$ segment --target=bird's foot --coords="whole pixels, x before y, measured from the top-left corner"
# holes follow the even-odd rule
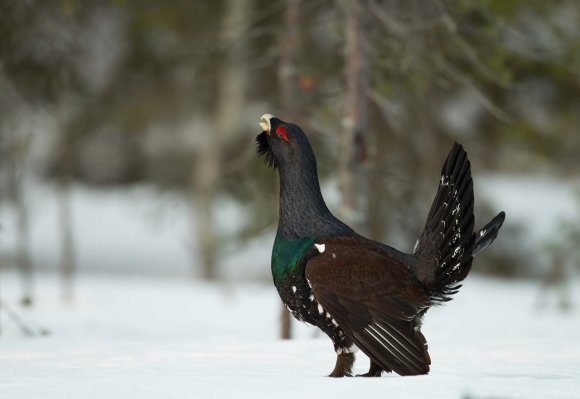
[[[372,361],[371,362],[370,367],[368,372],[364,374],[358,374],[357,377],[381,377],[383,370],[381,367]]]
[[[357,374],[356,377],[381,377],[382,371],[373,372],[369,371],[369,372],[362,374]]]
[[[334,369],[333,372],[328,375],[328,377],[338,378],[347,377],[352,377],[352,374],[350,373],[344,373],[336,372]]]
[[[333,371],[329,375],[329,377],[352,377],[352,369],[354,362],[356,356],[352,353],[342,353],[337,355],[337,359],[335,367]]]

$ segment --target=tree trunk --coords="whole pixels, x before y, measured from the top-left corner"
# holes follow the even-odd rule
[[[26,306],[31,306],[33,303],[33,267],[30,255],[30,240],[28,211],[24,193],[24,172],[20,170],[15,178],[17,181],[14,182],[14,193],[15,203],[17,210],[17,224],[18,238],[17,263],[21,272],[22,284],[22,290],[21,303]],[[18,160],[19,165],[14,167],[21,169],[23,168],[22,160]]]
[[[74,248],[73,221],[71,201],[71,195],[70,180],[68,176],[62,176],[58,186],[58,214],[61,237],[61,252],[60,256],[61,276],[61,296],[64,303],[71,303],[74,299],[74,284],[73,284],[75,269],[75,255]]]
[[[299,44],[299,26],[301,10],[301,0],[286,0],[286,6],[284,32],[280,46],[281,53],[278,68],[278,76],[280,95],[280,105],[285,119],[300,124],[301,122],[298,112],[298,93],[297,76],[298,68],[297,63]],[[291,339],[291,319],[289,311],[282,304],[280,312],[280,337],[283,339]]]
[[[346,36],[345,61],[346,81],[345,114],[340,144],[340,151],[338,167],[338,172],[341,195],[340,215],[348,222],[361,228],[360,211],[361,207],[358,203],[356,193],[366,193],[365,178],[360,178],[363,173],[363,164],[366,159],[366,132],[368,132],[368,95],[370,82],[369,69],[369,60],[368,15],[365,1],[343,1],[346,18]]]
[[[26,306],[31,306],[33,303],[33,266],[30,254],[30,228],[29,217],[25,192],[25,177],[26,159],[32,138],[31,135],[19,135],[9,132],[6,136],[10,160],[12,164],[12,173],[10,177],[10,184],[14,203],[16,208],[17,216],[17,246],[16,263],[21,275],[22,292],[21,299],[21,303]]]
[[[60,235],[61,240],[60,251],[61,291],[61,298],[64,303],[71,303],[74,299],[73,282],[74,274],[76,269],[74,247],[73,221],[71,199],[71,189],[73,153],[73,138],[71,132],[71,126],[68,126],[63,130],[59,149],[58,170],[58,184],[57,188],[58,192],[58,216]]]
[[[219,189],[219,181],[222,174],[222,147],[236,131],[243,108],[247,81],[245,73],[247,69],[247,42],[244,38],[245,31],[248,27],[250,14],[253,9],[253,0],[228,0],[226,4],[220,41],[220,47],[226,56],[222,63],[222,68],[218,85],[218,96],[214,124],[214,130],[207,136],[207,140],[194,166],[193,177],[193,200],[196,205],[195,217],[192,221],[193,228],[197,230],[199,253],[202,265],[202,278],[212,280],[218,278],[216,266],[218,254],[216,242],[218,238],[215,224],[214,205]]]
[[[368,237],[381,242],[385,237],[386,227],[386,210],[384,205],[386,201],[385,176],[385,163],[386,137],[390,132],[388,128],[379,132],[372,128],[368,135],[368,172],[366,178],[366,183],[368,188],[367,195],[366,217]]]
[[[278,67],[278,78],[280,94],[279,98],[281,108],[284,114],[283,118],[294,122],[300,124],[300,115],[298,115],[298,84],[297,80],[298,72],[299,41],[300,39],[299,34],[301,11],[301,0],[286,0],[286,6],[284,32],[280,44],[280,59]]]

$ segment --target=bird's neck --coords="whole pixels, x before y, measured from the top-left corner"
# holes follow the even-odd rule
[[[280,180],[280,202],[278,235],[290,238],[301,237],[320,237],[350,234],[352,230],[335,217],[328,209],[322,196],[320,189],[315,162],[310,163],[299,163],[292,165],[283,164],[279,166]]]

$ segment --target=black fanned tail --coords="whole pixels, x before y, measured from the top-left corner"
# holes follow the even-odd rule
[[[474,200],[472,179],[470,169],[470,163],[461,145],[455,143],[452,148],[443,167],[440,182],[437,193],[430,210],[423,232],[419,239],[415,250],[415,254],[418,260],[418,277],[429,289],[432,303],[444,302],[450,300],[450,296],[460,288],[459,282],[465,279],[471,268],[473,251],[476,243],[476,238],[473,232],[474,226],[473,204]]]

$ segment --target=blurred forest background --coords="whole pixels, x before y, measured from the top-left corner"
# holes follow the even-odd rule
[[[34,303],[34,276],[38,271],[61,273],[64,301],[74,301],[74,276],[80,271],[179,276],[218,281],[242,279],[269,280],[269,253],[277,220],[277,176],[256,157],[254,140],[260,116],[266,112],[301,125],[310,137],[317,154],[323,189],[331,208],[364,234],[410,252],[422,227],[437,186],[440,168],[454,139],[464,144],[470,156],[475,181],[477,227],[503,208],[508,216],[498,242],[476,261],[473,272],[506,277],[535,278],[547,284],[562,283],[580,269],[580,201],[577,193],[580,180],[580,2],[573,0],[396,0],[326,1],[280,0],[164,1],[0,0],[0,259],[2,268],[21,271],[23,303]]]

